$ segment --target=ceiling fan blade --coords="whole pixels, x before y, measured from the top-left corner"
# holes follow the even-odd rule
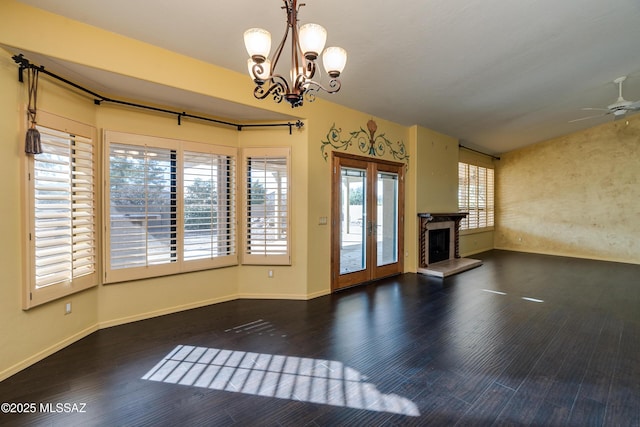
[[[572,123],[581,121],[595,118],[599,117],[603,117],[607,115],[612,114],[610,112],[608,113],[602,114],[584,117],[572,120],[571,120],[567,123]]]
[[[610,111],[609,109],[605,108],[582,108],[583,111]]]
[[[640,100],[639,100],[626,107],[626,110],[640,110]]]

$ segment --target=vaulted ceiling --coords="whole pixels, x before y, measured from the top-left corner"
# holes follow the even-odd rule
[[[317,22],[328,30],[328,44],[344,47],[349,54],[340,92],[331,96],[331,101],[405,125],[420,125],[458,138],[466,145],[496,154],[587,128],[614,119],[611,114],[570,123],[574,119],[605,112],[581,110],[585,107],[605,107],[618,99],[618,89],[613,80],[625,74],[624,97],[632,101],[640,100],[640,0],[518,0],[431,0],[395,2],[378,0],[308,0],[299,15],[301,23]],[[242,37],[244,29],[261,26],[271,32],[275,43],[281,38],[286,26],[281,0],[241,1],[181,0],[21,0],[26,4],[246,74],[246,54]],[[65,64],[54,64],[59,67],[101,82],[109,92],[141,98],[153,93],[159,96],[157,88],[145,89],[123,78]],[[165,99],[174,99],[179,107],[206,114],[225,115],[214,104],[193,93],[172,94]],[[277,114],[234,106],[219,106],[235,119],[277,118]]]

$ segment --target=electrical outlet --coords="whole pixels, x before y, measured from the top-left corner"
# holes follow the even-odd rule
[[[71,302],[67,302],[65,305],[65,315],[70,314],[72,311],[72,306]]]
[[[268,270],[268,276],[269,278],[273,278],[274,277],[274,273],[273,270]]]

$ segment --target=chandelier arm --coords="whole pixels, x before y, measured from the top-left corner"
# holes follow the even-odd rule
[[[315,99],[315,94],[321,90],[329,94],[334,93],[339,91],[341,87],[341,82],[337,79],[331,79],[327,87],[324,86],[317,82],[313,80],[306,80],[302,85],[306,93],[307,92],[310,96],[312,92]]]
[[[272,63],[271,68],[272,66],[272,70],[274,70],[280,58],[283,49],[287,39],[289,31],[288,30],[288,23],[287,26],[287,30],[286,30],[282,39],[280,43],[274,52]]]
[[[316,62],[314,61],[307,61],[307,65],[305,73],[305,75],[307,79],[311,79],[315,76],[317,68]]]
[[[290,59],[292,67],[291,79],[294,92],[297,92],[301,85],[300,76],[300,69],[305,70],[301,73],[306,76],[306,67],[303,69],[304,62],[301,62],[302,54],[301,56],[299,45],[297,10],[297,0],[291,0],[292,5],[291,14],[288,18],[289,22],[289,28],[291,32],[291,57]]]
[[[286,78],[279,74],[275,74],[270,77],[271,85],[279,85],[283,87],[287,94],[291,89],[289,83]]]
[[[281,84],[277,83],[272,85],[265,91],[264,86],[256,86],[254,90],[254,97],[261,100],[266,98],[267,96],[272,95],[275,102],[280,103],[284,98],[284,90]]]
[[[267,90],[263,84],[259,84],[255,87],[254,92],[254,97],[261,100],[264,99],[270,95],[272,95],[275,102],[280,103],[284,98],[287,93],[289,93],[289,86],[287,81],[281,75],[275,75],[270,78],[266,81],[271,83]]]
[[[303,94],[306,89],[305,84],[307,82],[312,80],[307,79],[305,75],[306,74],[298,74],[293,82],[292,91],[295,92],[300,92],[300,94]]]
[[[264,80],[259,76],[262,76],[264,72],[265,68],[263,63],[254,63],[251,70],[252,72],[252,76],[255,82],[259,85],[260,85],[264,84]]]
[[[272,63],[272,70],[274,70],[280,58],[283,49],[288,38],[292,11],[292,7],[290,4],[290,0],[283,0],[284,5],[281,9],[285,9],[287,14],[287,19],[285,31],[280,43],[274,52]]]

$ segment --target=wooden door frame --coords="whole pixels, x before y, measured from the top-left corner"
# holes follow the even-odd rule
[[[393,275],[400,274],[404,271],[404,233],[405,183],[404,176],[406,164],[402,163],[345,153],[333,152],[331,166],[332,170],[331,193],[331,288],[332,292],[351,286]],[[370,172],[375,171],[398,173],[398,221],[397,225],[398,235],[398,262],[378,267],[377,258],[372,256],[377,249],[377,236],[373,235],[368,239],[376,241],[375,249],[371,250],[367,249],[367,256],[371,266],[360,272],[352,273],[346,281],[340,282],[341,207],[340,192],[342,177],[337,172],[344,159],[354,167],[367,170],[367,183],[378,179]],[[372,206],[377,206],[377,199],[373,197],[375,191],[372,185],[367,185],[367,199]],[[377,209],[367,208],[367,220],[373,215],[377,215]]]

